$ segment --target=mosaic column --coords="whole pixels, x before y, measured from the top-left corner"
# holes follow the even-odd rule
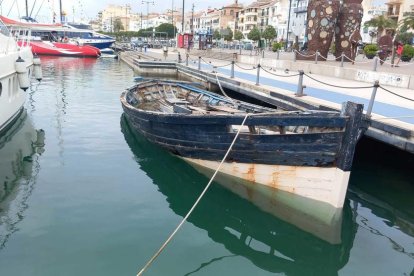
[[[307,25],[308,51],[297,55],[297,59],[306,59],[310,60],[315,58],[314,56],[310,57],[303,56],[300,54],[307,55],[314,55],[318,50],[321,55],[326,58],[334,35],[335,27],[335,23],[337,19],[339,11],[339,0],[326,1],[328,0],[310,0],[308,7],[307,16],[308,20]],[[320,58],[319,60],[324,60]]]
[[[354,60],[356,55],[357,45],[358,41],[362,39],[360,33],[360,29],[363,13],[363,8],[361,4],[362,0],[344,0],[342,7],[341,7],[335,31],[335,55],[338,59],[341,57],[341,53],[344,53],[349,59],[345,58],[345,61],[351,61],[348,59]]]

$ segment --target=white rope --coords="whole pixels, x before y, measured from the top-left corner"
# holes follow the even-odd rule
[[[231,101],[234,103],[233,99],[227,95],[222,87],[220,82],[218,78],[217,71],[215,73],[216,79],[220,89],[224,96],[225,96]]]
[[[294,52],[304,57],[311,57],[316,55],[316,53],[315,53],[311,55],[307,55],[303,54],[296,50],[294,50]]]
[[[246,113],[241,125],[236,134],[231,144],[221,162],[215,171],[213,175],[207,185],[202,192],[196,201],[187,214],[182,220],[172,233],[164,243],[159,249],[146,264],[138,273],[137,276],[141,276],[145,271],[161,253],[168,244],[172,239],[184,223],[191,214],[202,198],[210,186],[221,167],[231,150],[241,131],[242,127],[245,123],[247,118],[250,114]]]

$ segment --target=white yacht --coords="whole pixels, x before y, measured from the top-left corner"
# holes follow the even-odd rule
[[[25,99],[25,90],[29,88],[30,84],[30,79],[33,70],[37,79],[41,80],[40,59],[38,58],[34,58],[28,42],[23,42],[19,47],[16,41],[2,21],[0,19],[0,104],[0,137],[5,130],[18,116],[22,112]]]

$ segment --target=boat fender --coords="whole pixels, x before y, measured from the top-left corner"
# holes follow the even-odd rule
[[[27,73],[27,69],[25,61],[20,57],[16,60],[15,64],[15,68],[18,75],[18,79],[20,88],[25,91],[29,88],[30,83],[29,78]]]
[[[42,80],[42,76],[41,63],[40,59],[36,54],[33,58],[33,62],[34,68],[33,70],[34,74],[36,80],[40,81]]]

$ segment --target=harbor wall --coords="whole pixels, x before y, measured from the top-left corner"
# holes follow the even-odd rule
[[[374,71],[356,68],[349,68],[333,66],[320,61],[317,63],[312,63],[287,60],[281,60],[266,58],[262,58],[258,56],[239,55],[237,58],[237,62],[254,65],[261,64],[262,66],[273,67],[280,69],[287,69],[293,71],[303,70],[306,73],[310,73],[350,80],[360,81],[370,83],[374,83],[375,80],[379,80],[380,84],[396,87],[406,88],[414,90],[414,75]]]

